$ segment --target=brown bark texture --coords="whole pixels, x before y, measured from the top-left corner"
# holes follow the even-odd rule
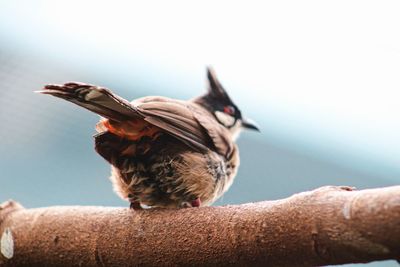
[[[400,186],[357,191],[347,187],[326,186],[312,191],[300,193],[282,200],[218,207],[191,208],[175,210],[154,209],[137,211],[126,208],[67,206],[27,209],[12,201],[5,202],[0,207],[0,233],[1,239],[0,266],[317,266],[400,258]]]

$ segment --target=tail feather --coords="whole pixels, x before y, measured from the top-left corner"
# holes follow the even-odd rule
[[[129,118],[144,118],[138,113],[137,109],[126,100],[116,95],[106,88],[98,87],[93,85],[75,82],[70,82],[63,85],[51,84],[47,85],[41,90],[36,93],[48,94],[56,97],[61,98],[78,105],[111,120],[119,121],[123,121]]]

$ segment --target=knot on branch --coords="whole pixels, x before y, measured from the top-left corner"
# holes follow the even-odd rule
[[[318,193],[335,192],[351,191],[355,191],[356,189],[355,187],[349,186],[340,186],[326,185],[328,186],[323,186],[314,190],[308,192],[313,193]]]
[[[2,223],[8,215],[18,210],[24,209],[22,208],[24,207],[17,202],[12,200],[8,200],[0,204],[0,226]]]
[[[325,186],[309,191],[307,191],[299,193],[293,195],[288,199],[293,202],[298,203],[299,199],[301,199],[302,205],[309,204],[313,204],[317,203],[314,201],[319,201],[323,199],[330,198],[337,195],[338,194],[342,194],[348,192],[352,192],[356,190],[356,188],[355,187],[347,186],[339,186],[327,185],[329,186]]]

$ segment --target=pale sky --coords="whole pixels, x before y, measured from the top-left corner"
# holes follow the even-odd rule
[[[100,57],[114,66],[119,66],[129,74],[130,61],[143,63],[143,70],[156,69],[160,74],[176,69],[178,78],[188,85],[193,86],[193,92],[177,88],[176,94],[191,96],[198,94],[198,84],[204,84],[204,66],[212,64],[216,70],[223,83],[243,109],[258,121],[266,135],[262,135],[257,138],[290,139],[291,145],[309,153],[318,153],[323,157],[368,169],[369,164],[373,163],[395,170],[400,171],[400,33],[400,1],[243,1],[239,3],[235,1],[25,1],[1,1],[0,6],[0,37],[7,38],[27,50],[47,52],[53,58],[71,64],[78,59],[85,59],[77,67],[88,68],[92,60]]]

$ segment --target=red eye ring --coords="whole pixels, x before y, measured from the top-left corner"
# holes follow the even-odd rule
[[[225,106],[223,110],[223,112],[230,115],[234,115],[235,113],[235,108],[233,106],[229,105],[227,106]]]

